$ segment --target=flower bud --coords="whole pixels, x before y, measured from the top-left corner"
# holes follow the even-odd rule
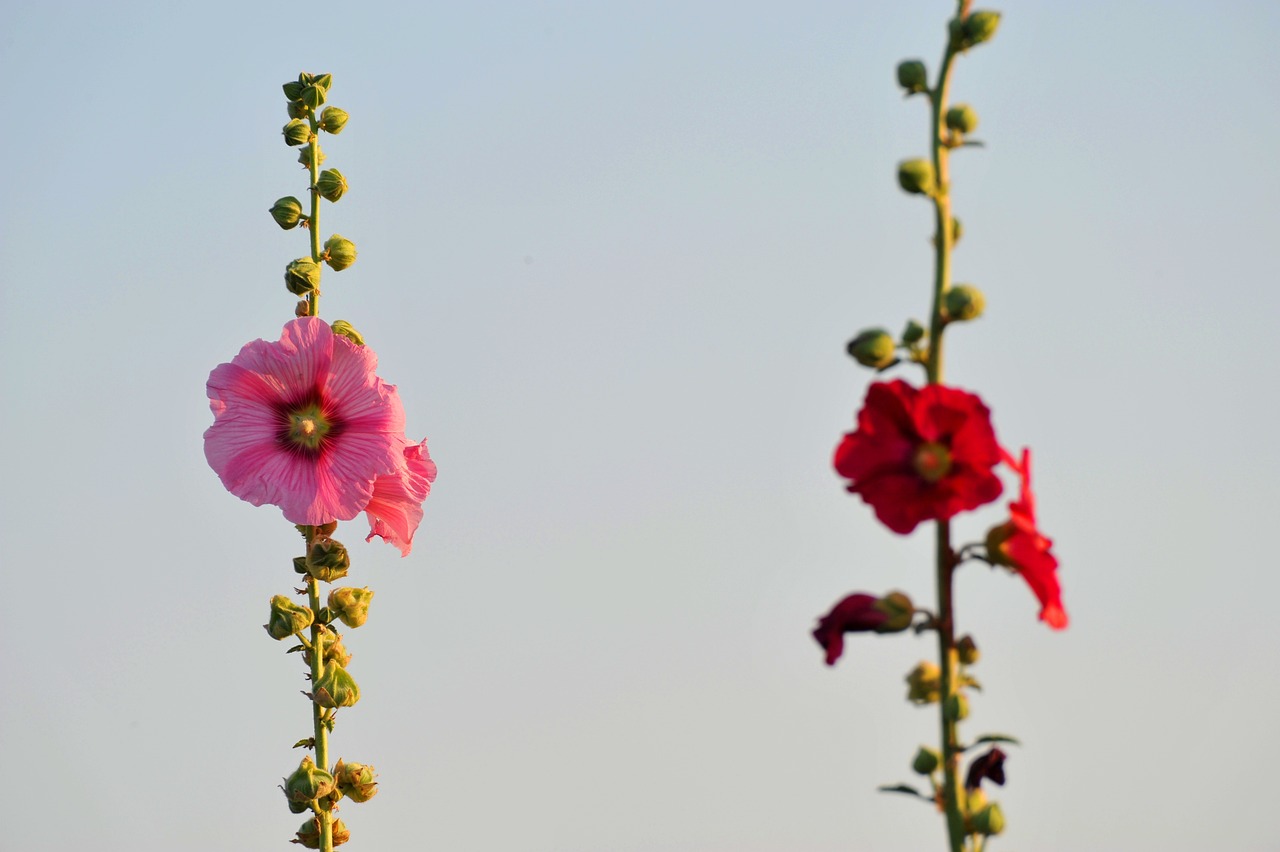
[[[875,628],[877,633],[894,633],[903,631],[910,627],[915,611],[912,601],[906,594],[894,590],[878,600],[874,608],[888,616],[887,620]]]
[[[970,13],[962,22],[960,28],[960,49],[964,50],[993,39],[1002,15],[998,12],[981,10]]]
[[[886,368],[894,363],[896,346],[892,337],[883,328],[875,328],[862,331],[846,345],[847,353],[860,364],[877,370]]]
[[[953,217],[951,221],[951,241],[953,246],[959,242],[963,234],[963,227],[960,219]]]
[[[300,97],[300,101],[312,110],[318,109],[325,102],[325,89],[315,85],[311,85],[303,88]]]
[[[948,719],[955,722],[961,721],[968,717],[969,713],[969,703],[966,695],[962,693],[956,693],[949,696],[946,700],[944,707],[945,714]]]
[[[959,639],[956,646],[959,660],[963,665],[970,666],[976,664],[980,658],[980,652],[974,640],[971,635],[966,634]]]
[[[269,211],[276,223],[283,229],[288,230],[297,226],[302,217],[302,204],[296,197],[288,196],[277,200]]]
[[[309,756],[303,758],[297,770],[284,780],[283,789],[289,802],[307,804],[319,798],[327,796],[337,788],[334,776],[324,769],[316,766]]]
[[[341,587],[331,591],[328,597],[328,606],[341,621],[349,628],[358,628],[366,622],[368,615],[368,608],[374,594],[372,590],[365,588]]]
[[[922,159],[913,159],[900,162],[898,168],[898,180],[902,189],[911,194],[917,194],[932,195],[935,190],[935,179],[933,167],[929,161]]]
[[[354,706],[359,700],[359,689],[357,684],[344,668],[336,664],[328,664],[325,668],[321,678],[313,684],[313,700],[318,706],[330,708]]]
[[[338,135],[346,124],[349,117],[347,112],[335,107],[329,106],[324,109],[320,117],[319,126],[325,131],[334,135]]]
[[[918,774],[927,776],[935,772],[941,763],[941,756],[937,751],[925,746],[921,746],[914,758],[912,765],[913,770]]]
[[[902,334],[902,342],[906,344],[913,344],[918,342],[925,336],[925,328],[917,321],[913,319],[908,321]]]
[[[350,557],[344,545],[337,540],[325,537],[317,537],[310,546],[306,558],[307,572],[317,580],[330,583],[347,575],[350,564]]]
[[[295,317],[304,317],[310,315],[310,303],[304,299],[298,302],[295,306]],[[305,570],[298,572],[301,573],[306,573]]]
[[[335,271],[342,271],[349,267],[355,262],[357,253],[354,243],[334,233],[324,244],[322,259]]]
[[[998,803],[992,803],[973,814],[970,823],[974,832],[987,836],[998,835],[1005,829],[1005,820]]]
[[[309,144],[301,148],[299,153],[298,162],[305,167],[310,167],[311,145]],[[322,149],[317,149],[317,165],[322,164],[327,158]]]
[[[310,626],[314,619],[314,614],[309,607],[296,604],[284,595],[276,595],[271,600],[269,621],[264,627],[273,639],[282,640]]]
[[[288,263],[285,274],[285,281],[287,289],[295,295],[304,296],[318,288],[320,282],[321,272],[320,266],[309,257],[303,257]]]
[[[346,669],[353,655],[342,644],[340,635],[330,631],[320,636],[319,641],[323,649],[322,658],[324,664],[334,663]],[[308,649],[303,649],[302,654],[305,663],[309,666],[312,661],[312,651]]]
[[[299,146],[307,144],[312,135],[310,126],[308,122],[301,119],[293,119],[286,124],[282,130],[287,146]]]
[[[315,76],[312,79],[312,84],[327,91],[332,86],[332,75],[328,73],[323,73]]]
[[[927,87],[927,70],[923,62],[919,60],[907,60],[898,64],[896,72],[898,84],[910,95],[926,91]]]
[[[296,833],[295,839],[289,842],[299,844],[308,849],[320,849],[321,832],[320,817],[317,816],[302,825]],[[336,819],[331,828],[331,838],[335,847],[344,843],[350,839],[350,833],[341,819]]]
[[[978,115],[972,107],[966,104],[958,104],[948,109],[945,115],[945,123],[947,128],[961,134],[972,133],[978,125]]]
[[[291,81],[286,83],[282,86],[285,97],[289,101],[296,101],[300,98],[304,86],[300,81]]]
[[[944,315],[951,321],[966,321],[975,319],[981,316],[985,307],[985,298],[981,291],[972,285],[964,284],[959,284],[948,289],[944,295],[943,306]]]
[[[335,202],[343,196],[348,187],[347,183],[341,172],[335,169],[326,169],[319,174],[316,185],[316,189],[322,197],[331,202]]]
[[[366,802],[377,793],[374,770],[373,766],[354,763],[348,764],[339,759],[334,769],[334,775],[339,789],[354,802],[361,803]]]
[[[907,676],[906,681],[909,685],[908,700],[915,704],[927,704],[939,701],[941,685],[940,681],[941,671],[937,665],[927,661],[921,661]]]
[[[289,119],[303,120],[309,117],[310,110],[306,105],[299,100],[288,101],[286,109]]]
[[[364,346],[365,342],[362,336],[350,323],[344,320],[335,320],[331,325],[331,329],[337,335],[345,337],[358,346]]]

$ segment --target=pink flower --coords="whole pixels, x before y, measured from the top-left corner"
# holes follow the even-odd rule
[[[354,518],[372,502],[378,477],[408,478],[403,409],[395,388],[375,376],[376,356],[372,351],[333,333],[327,322],[315,317],[300,317],[285,325],[279,342],[257,340],[245,345],[230,363],[221,364],[211,372],[206,389],[216,422],[204,434],[206,458],[229,492],[255,505],[275,504],[292,523],[314,525]]]
[[[422,503],[430,492],[431,486],[437,475],[437,467],[428,454],[426,439],[417,445],[402,438],[404,463],[395,473],[378,476],[374,481],[372,497],[364,509],[371,529],[366,542],[378,535],[401,550],[402,556],[407,556],[411,548],[413,536],[423,515]]]
[[[1002,448],[1002,460],[1020,475],[1020,498],[1010,503],[1010,521],[989,530],[987,537],[988,558],[995,563],[1012,569],[1024,578],[1042,606],[1039,619],[1055,629],[1066,629],[1069,619],[1061,602],[1061,589],[1057,575],[1058,561],[1051,552],[1052,540],[1043,535],[1037,528],[1034,494],[1031,485],[1031,457],[1029,449],[1024,449],[1020,463]]]

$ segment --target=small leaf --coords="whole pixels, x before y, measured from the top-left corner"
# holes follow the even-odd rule
[[[961,685],[973,688],[975,690],[980,692],[982,691],[982,687],[979,681],[971,675],[965,674],[960,679]]]
[[[876,788],[880,792],[885,792],[902,793],[916,796],[920,798],[932,801],[932,799],[925,796],[912,786],[905,784],[898,784],[896,785],[883,785]]]
[[[295,646],[294,646],[287,650],[286,653],[296,653],[305,650],[305,646],[300,644]]]
[[[974,745],[985,743],[1010,743],[1016,745],[1021,745],[1020,741],[1014,737],[1008,735],[998,734],[985,734],[974,740]]]
[[[297,741],[291,748],[314,748],[315,741],[313,736]]]

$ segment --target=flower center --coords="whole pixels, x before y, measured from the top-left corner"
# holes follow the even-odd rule
[[[930,441],[918,447],[913,458],[913,467],[920,476],[929,483],[935,483],[947,475],[952,465],[952,460],[950,452],[944,445]]]
[[[317,405],[311,405],[289,413],[289,422],[287,436],[290,441],[299,446],[311,450],[318,449],[326,435],[330,432],[331,426]]]

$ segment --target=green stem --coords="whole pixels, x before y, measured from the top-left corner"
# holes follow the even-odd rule
[[[944,520],[938,522],[936,534],[936,575],[938,602],[937,624],[941,696],[939,707],[944,778],[944,803],[950,852],[964,852],[965,838],[959,790],[959,755],[957,725],[946,714],[947,699],[957,691],[955,635],[953,608],[953,575],[956,562],[950,541],[950,523]],[[931,148],[936,184],[933,200],[935,209],[935,270],[927,368],[929,384],[940,384],[943,380],[944,369],[943,348],[943,297],[951,282],[951,254],[953,246],[953,220],[950,195],[949,152],[945,123],[954,51],[949,39],[942,60],[936,86],[929,94],[931,105]],[[957,0],[957,20],[967,14],[971,0]]]
[[[317,619],[321,608],[318,581],[308,574],[306,586],[310,608],[317,618],[311,625],[311,681],[314,686],[324,674],[323,644],[321,638],[323,627]],[[328,730],[325,724],[323,708],[313,701],[312,705],[315,763],[320,769],[329,770],[328,751]],[[319,811],[317,815],[320,821],[321,834],[320,847],[321,852],[333,852],[332,833],[332,814],[328,811]],[[306,538],[309,552],[315,531],[309,529]]]
[[[318,146],[319,132],[319,124],[312,110],[309,118],[312,134],[310,143],[309,172],[310,181],[311,213],[307,224],[310,236],[311,259],[318,264],[321,262],[319,220],[321,198],[317,187],[320,151]],[[318,316],[318,308],[319,292],[318,288],[307,295],[309,316]]]

